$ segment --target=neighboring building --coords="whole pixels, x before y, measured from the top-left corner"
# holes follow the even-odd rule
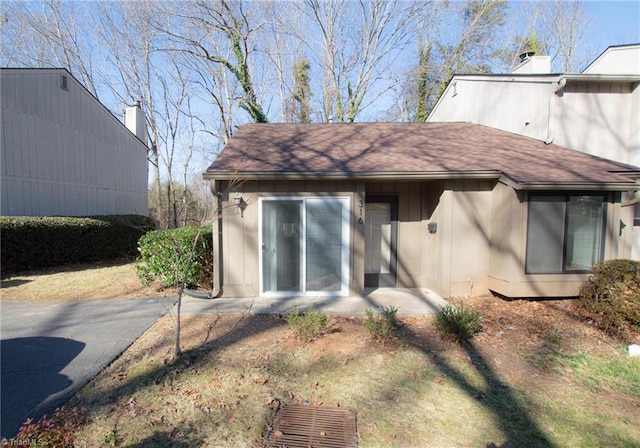
[[[0,69],[1,130],[1,214],[13,216],[80,216],[118,214],[148,215],[148,183],[147,152],[144,117],[139,107],[135,106],[127,109],[127,124],[135,134],[116,118],[65,69]]]
[[[640,169],[551,144],[473,123],[361,123],[357,124],[255,124],[242,126],[203,175],[211,182],[221,216],[214,223],[214,263],[217,267],[215,293],[230,297],[321,295],[358,295],[374,287],[428,288],[445,297],[486,294],[491,291],[510,297],[554,297],[575,295],[592,265],[602,260],[628,256],[630,248],[620,236],[621,193],[639,188]]]
[[[524,55],[521,64],[510,74],[455,75],[428,117],[427,122],[472,122],[534,138],[547,143],[553,143],[590,154],[640,167],[640,48],[640,44],[610,47],[580,74],[550,74],[550,57]],[[640,260],[640,207],[629,206],[622,217],[623,223],[631,229],[627,235],[633,247],[632,257]],[[623,198],[628,202],[637,201],[640,194],[630,190]]]

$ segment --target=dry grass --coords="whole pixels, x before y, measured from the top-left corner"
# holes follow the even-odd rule
[[[531,302],[521,301],[505,302],[495,298],[473,298],[464,303],[483,314],[482,329],[467,345],[443,341],[436,331],[433,317],[402,318],[403,327],[395,343],[383,345],[372,340],[361,318],[332,318],[321,337],[308,344],[299,341],[282,316],[191,316],[183,318],[183,356],[176,363],[170,361],[173,351],[173,330],[169,316],[161,319],[73,399],[70,405],[85,408],[87,420],[76,435],[76,447],[120,446],[125,447],[261,447],[263,432],[278,401],[347,406],[356,408],[361,447],[543,447],[640,446],[640,358],[627,358],[623,346],[584,322],[567,301]],[[2,300],[42,301],[158,295],[157,291],[141,289],[131,263],[85,266],[18,276],[2,280]]]
[[[522,315],[510,314],[508,303],[502,321],[484,320],[485,331],[466,346],[444,341],[438,336],[431,317],[406,319],[398,344],[382,345],[371,340],[360,318],[332,318],[322,337],[307,345],[299,341],[282,316],[190,316],[183,323],[185,355],[176,363],[170,363],[173,331],[169,318],[162,319],[74,399],[73,405],[86,407],[90,421],[76,437],[82,446],[169,446],[246,447],[261,446],[261,437],[278,401],[356,407],[361,447],[632,446],[640,444],[639,397],[604,385],[596,391],[560,363],[556,369],[542,370],[530,364],[523,349],[523,338],[532,344],[545,344],[545,335],[528,333],[541,321],[522,321]],[[563,347],[576,353],[591,348],[581,344],[581,339],[599,334],[574,322],[563,334]],[[640,367],[640,361],[627,359],[617,347],[606,344],[590,355],[604,362],[624,363],[630,371]],[[627,387],[640,381],[640,375],[629,377]]]
[[[136,275],[133,262],[129,261],[97,264],[85,264],[55,268],[34,272],[20,273],[0,280],[0,300],[32,302],[64,300],[86,300],[159,296],[159,291],[141,285]]]

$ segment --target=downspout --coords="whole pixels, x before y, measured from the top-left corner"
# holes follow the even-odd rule
[[[621,202],[621,207],[625,207],[632,206],[638,204],[640,204],[640,190],[636,190],[634,191],[629,193],[630,198],[626,201],[625,202]]]
[[[556,97],[563,95],[567,80],[566,80],[565,76],[558,81],[558,87],[554,91],[549,101],[548,133],[547,138],[544,143],[548,145],[549,144],[553,143],[554,139],[555,110],[556,108]]]
[[[202,293],[184,288],[184,293],[192,297],[202,299],[211,299],[220,297],[222,293],[221,279],[222,273],[221,257],[222,239],[222,233],[221,229],[222,223],[222,194],[218,189],[218,183],[214,180],[210,180],[210,190],[215,198],[215,216],[212,223],[213,255],[213,284],[211,293]]]

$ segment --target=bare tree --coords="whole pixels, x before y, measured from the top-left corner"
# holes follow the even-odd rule
[[[229,2],[225,0],[209,1],[199,0],[187,3],[178,2],[170,12],[173,22],[170,26],[159,25],[161,29],[171,37],[174,44],[174,50],[181,51],[216,65],[221,65],[238,81],[242,94],[239,107],[248,113],[253,122],[267,122],[268,120],[256,93],[256,89],[252,76],[251,60],[253,52],[253,39],[260,25],[255,26],[251,23],[243,2]]]
[[[160,196],[166,194],[166,211],[157,210],[156,213],[166,213],[166,219],[159,220],[174,228],[178,225],[178,218],[175,204],[178,200],[173,189],[174,177],[174,160],[189,129],[181,127],[185,112],[185,101],[189,94],[190,72],[179,60],[179,54],[160,50],[165,46],[165,35],[154,25],[163,20],[158,2],[100,4],[101,36],[109,51],[109,59],[111,70],[105,74],[111,93],[122,103],[129,103],[138,99],[142,102],[146,117],[150,141],[149,158],[153,171],[153,204],[159,205],[165,203]],[[166,189],[160,188],[164,170],[168,181]]]
[[[3,2],[2,7],[3,24],[2,29],[2,51],[3,65],[29,67],[62,67],[68,69],[94,96],[98,97],[93,65],[94,43],[94,34],[85,32],[85,27],[92,29],[92,18],[85,4],[79,4],[70,0],[44,0],[38,3],[24,2]],[[78,24],[79,16],[84,16],[82,30]]]
[[[410,121],[424,121],[452,77],[456,73],[476,73],[489,72],[494,64],[494,60],[501,43],[498,38],[505,20],[506,4],[505,0],[470,0],[464,3],[431,3],[426,15],[424,10],[419,22],[420,34],[418,41],[418,60],[413,70],[409,70],[407,79],[401,92],[402,97],[401,101],[404,114],[403,119]]]
[[[301,59],[306,59],[303,50],[303,43],[299,36],[304,34],[304,28],[301,11],[287,2],[263,2],[257,4],[261,9],[260,15],[263,17],[264,25],[261,29],[260,36],[261,47],[260,52],[264,54],[264,66],[265,79],[262,83],[264,87],[271,86],[266,95],[276,96],[274,91],[277,87],[278,106],[280,110],[280,122],[295,122],[295,106],[292,97],[295,86],[294,71],[292,67]]]
[[[543,11],[541,15],[541,35],[551,51],[552,65],[556,71],[563,73],[579,71],[594,54],[587,52],[583,58],[579,58],[577,50],[581,47],[590,23],[590,19],[585,10],[584,2],[576,0],[554,0],[545,2],[540,5]]]
[[[310,52],[316,52],[316,60],[320,62],[323,74],[323,113],[325,121],[334,118],[340,122],[353,122],[362,110],[388,91],[397,78],[394,74],[394,66],[411,40],[413,30],[410,25],[412,17],[420,7],[419,3],[391,0],[356,1],[334,0],[329,1],[305,0],[304,11],[318,30],[320,45],[307,38],[305,40]],[[320,55],[315,51],[318,46],[321,50]]]

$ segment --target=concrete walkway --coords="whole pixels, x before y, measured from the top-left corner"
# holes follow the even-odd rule
[[[448,303],[436,293],[428,290],[389,288],[379,288],[368,292],[362,297],[276,297],[237,298],[199,299],[187,296],[183,297],[182,308],[182,313],[194,315],[203,314],[234,314],[238,313],[261,314],[287,313],[297,307],[302,311],[313,304],[316,311],[332,315],[357,315],[364,316],[366,309],[371,309],[378,314],[383,307],[397,306],[399,316],[424,315],[435,312]]]

